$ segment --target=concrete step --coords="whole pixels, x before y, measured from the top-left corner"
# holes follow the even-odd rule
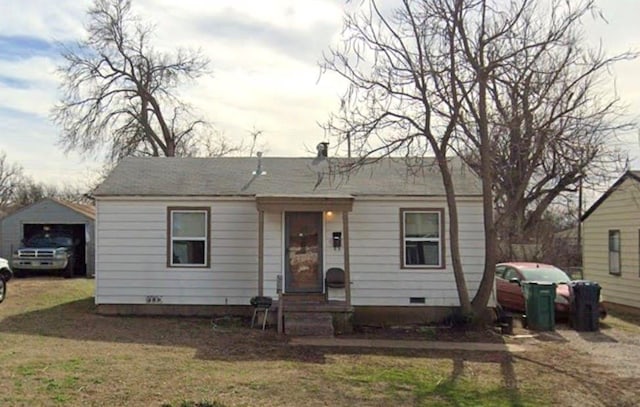
[[[285,312],[284,317],[284,331],[286,335],[293,336],[321,336],[330,337],[334,335],[333,319],[331,313],[325,312]]]

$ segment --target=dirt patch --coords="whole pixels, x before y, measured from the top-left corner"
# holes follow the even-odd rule
[[[420,325],[407,325],[403,326],[392,326],[388,327],[370,326],[356,326],[353,333],[338,335],[342,338],[367,339],[402,339],[463,342],[478,342],[503,343],[504,339],[499,335],[495,329],[466,329],[458,327],[446,326]]]

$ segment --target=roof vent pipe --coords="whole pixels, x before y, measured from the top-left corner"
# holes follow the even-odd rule
[[[317,157],[328,157],[328,147],[329,143],[327,142],[320,142],[317,146]]]
[[[255,171],[252,172],[252,175],[257,176],[262,175],[266,175],[266,170],[265,172],[262,168],[262,152],[257,152],[256,155],[258,159],[257,167]]]

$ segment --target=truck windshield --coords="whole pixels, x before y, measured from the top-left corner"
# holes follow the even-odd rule
[[[26,243],[27,247],[41,248],[62,247],[67,247],[72,246],[72,240],[70,237],[60,236],[50,237],[40,236],[36,236],[29,239]]]

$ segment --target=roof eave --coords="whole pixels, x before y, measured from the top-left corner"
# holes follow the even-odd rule
[[[627,178],[631,178],[637,182],[640,182],[640,177],[629,170],[627,170],[604,194],[589,207],[589,209],[581,216],[580,221],[583,222],[621,185]]]

